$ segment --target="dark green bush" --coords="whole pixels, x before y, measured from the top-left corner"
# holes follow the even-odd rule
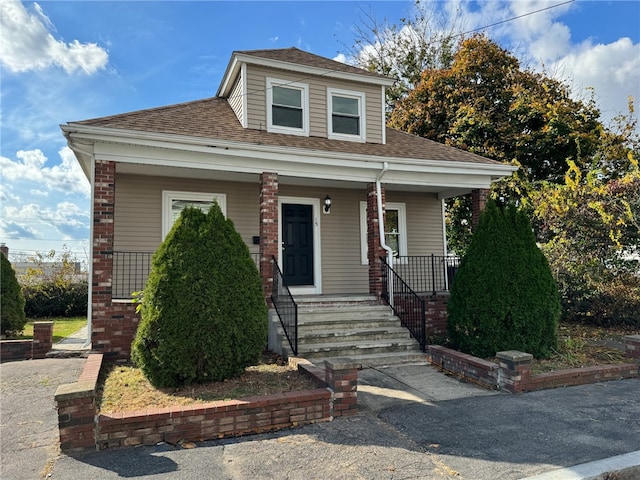
[[[528,217],[513,206],[500,207],[491,199],[481,215],[477,229],[474,233],[468,250],[453,283],[448,308],[448,333],[454,345],[462,351],[481,357],[492,357],[497,351],[512,350],[524,351],[540,358],[548,356],[556,345],[556,330],[560,315],[560,303],[558,291],[545,256],[537,246]]]
[[[0,332],[4,335],[10,335],[20,333],[23,329],[26,323],[25,308],[25,301],[19,285],[14,271],[8,259],[2,254],[0,254]]]
[[[607,327],[607,326],[626,325],[640,327],[640,279],[637,275],[626,273],[614,275],[608,275],[604,278],[596,278],[580,275],[573,275],[566,273],[560,277],[559,284],[563,310],[562,321]]]
[[[67,284],[60,284],[49,282],[27,287],[23,287],[23,293],[26,301],[25,310],[26,315],[30,318],[47,317],[62,317],[87,316],[88,294],[88,285],[86,282]]]
[[[142,295],[140,306],[141,319],[132,347],[132,359],[142,370],[154,386],[163,387],[222,380],[241,374],[247,366],[255,364],[267,344],[267,310],[262,290],[261,279],[247,248],[230,220],[225,219],[219,207],[215,203],[208,214],[193,208],[186,208],[153,257],[151,273]]]

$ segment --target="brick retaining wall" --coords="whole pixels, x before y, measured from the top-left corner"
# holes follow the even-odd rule
[[[40,322],[34,322],[34,330],[33,339],[19,340],[4,340],[0,341],[0,363],[33,359],[40,359],[45,358],[46,354],[51,350],[53,335],[53,321],[42,321]]]
[[[427,346],[427,358],[430,363],[443,370],[485,387],[493,389],[501,389],[513,393],[593,383],[604,381],[639,377],[640,362],[632,363],[606,365],[562,370],[534,375],[530,372],[533,359],[531,354],[515,351],[497,352],[496,357],[498,362],[490,362],[461,352],[437,345]],[[630,360],[640,358],[640,335],[625,337],[626,352]]]
[[[77,383],[59,386],[55,396],[58,409],[61,449],[66,452],[152,444],[164,441],[171,443],[182,441],[201,441],[268,431],[322,421],[330,421],[334,417],[357,413],[357,372],[360,366],[347,359],[327,362],[324,370],[307,362],[299,369],[320,383],[326,382],[326,387],[322,388],[228,401],[218,401],[188,406],[164,408],[152,408],[141,411],[122,412],[110,414],[97,414],[96,391],[98,377],[103,358],[102,354],[91,354]]]

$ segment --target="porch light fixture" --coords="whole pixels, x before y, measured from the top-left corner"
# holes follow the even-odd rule
[[[324,212],[325,214],[329,214],[331,209],[331,205],[332,203],[331,199],[329,195],[326,195],[324,201]]]

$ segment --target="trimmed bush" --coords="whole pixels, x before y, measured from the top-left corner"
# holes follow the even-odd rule
[[[193,208],[184,209],[165,240],[153,256],[151,272],[140,302],[141,319],[132,347],[132,358],[155,387],[168,387],[210,381],[218,381],[241,374],[247,366],[255,364],[266,346],[268,325],[266,304],[263,295],[260,276],[246,246],[230,220],[225,219],[218,205],[214,204],[208,214]]]
[[[498,351],[517,350],[529,353],[540,359],[550,355],[557,342],[556,331],[561,311],[558,290],[545,256],[537,246],[528,217],[513,206],[500,207],[491,199],[481,215],[477,229],[474,233],[468,250],[453,283],[448,308],[448,333],[453,344],[462,351],[484,358],[493,356]]]
[[[32,286],[23,287],[23,293],[26,301],[25,308],[25,312],[28,318],[51,317],[64,317],[87,316],[88,294],[88,286],[87,282],[60,285],[52,282],[48,282]]]
[[[9,335],[21,333],[26,323],[25,308],[25,300],[17,280],[16,275],[8,259],[2,254],[0,254],[0,332],[4,335]]]

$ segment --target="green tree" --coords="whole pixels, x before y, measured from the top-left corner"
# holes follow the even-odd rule
[[[572,160],[586,169],[600,146],[603,128],[599,121],[599,113],[593,101],[583,102],[571,99],[568,85],[554,79],[522,68],[517,58],[485,36],[476,34],[460,43],[449,67],[423,70],[420,82],[397,104],[389,119],[389,126],[497,160],[510,163],[518,167],[518,171],[508,178],[493,185],[492,197],[512,200],[530,212],[529,194],[538,181],[562,182],[567,160]],[[471,219],[470,199],[448,202],[448,238],[452,240],[452,248],[459,253],[466,249],[470,237]]]
[[[453,283],[448,308],[448,333],[453,343],[464,352],[483,357],[493,356],[497,351],[510,350],[520,350],[541,357],[548,356],[556,345],[556,331],[560,313],[560,303],[557,288],[545,256],[537,246],[527,214],[512,205],[502,207],[491,199],[482,213],[471,243]]]
[[[267,310],[262,291],[261,279],[247,248],[230,220],[225,219],[218,205],[214,204],[208,214],[194,208],[185,209],[153,257],[151,273],[142,295],[140,306],[141,319],[132,347],[132,358],[155,386],[163,387],[222,380],[242,373],[244,368],[256,362],[266,345],[267,327]]]
[[[8,259],[2,254],[0,254],[0,332],[3,335],[10,335],[20,333],[23,329],[26,323],[26,318],[24,309],[25,305],[25,301],[14,271]]]

